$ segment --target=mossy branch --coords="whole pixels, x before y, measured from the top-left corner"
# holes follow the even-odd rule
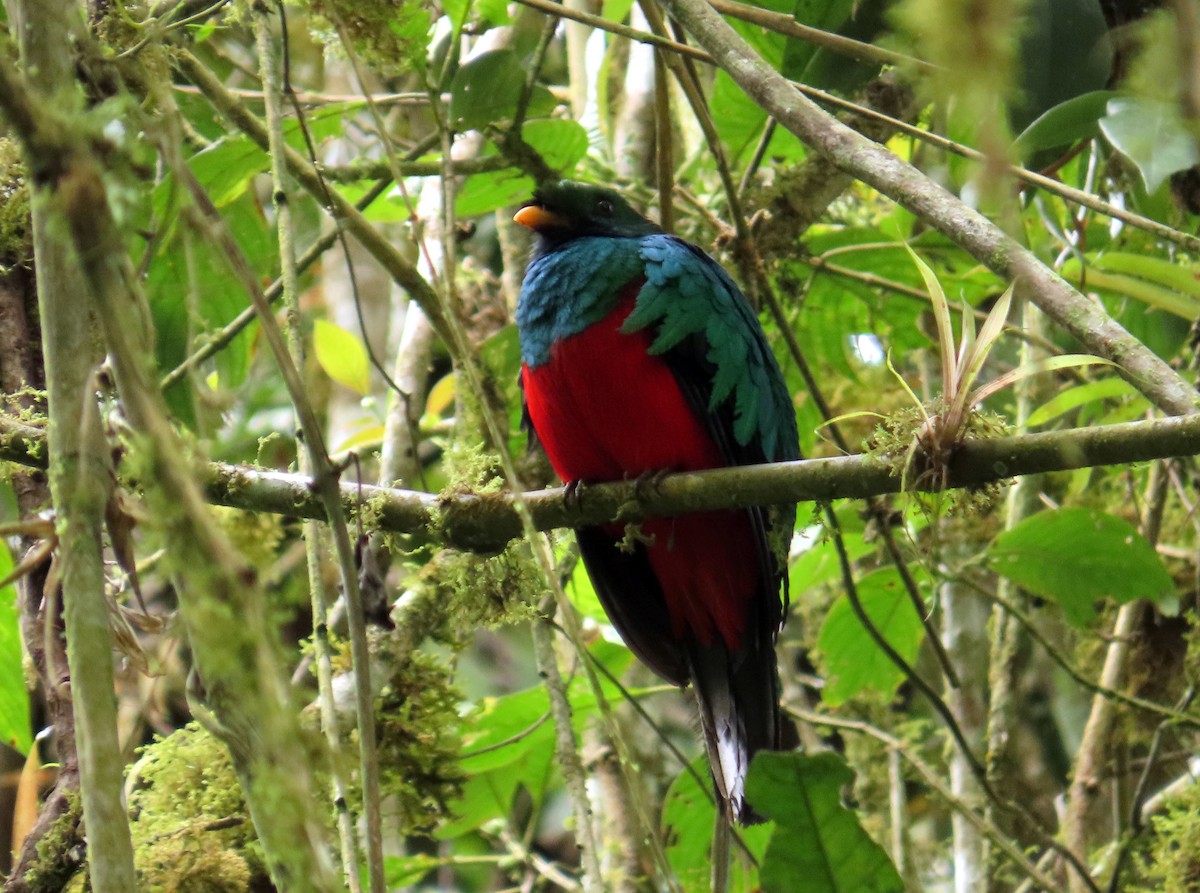
[[[536,529],[543,530],[716,509],[868,497],[900,492],[903,482],[894,465],[867,454],[668,475],[657,488],[638,487],[635,481],[587,485],[578,504],[566,504],[562,488],[522,493]],[[1200,413],[1188,416],[966,442],[951,458],[944,477],[948,488],[975,488],[1024,475],[1139,462],[1200,453]],[[497,551],[522,532],[512,495],[442,494],[343,482],[340,495],[347,508],[366,503],[377,513],[378,529],[418,534],[459,548],[485,552]],[[208,500],[220,505],[305,518],[325,517],[311,479],[302,475],[212,462],[204,470]],[[41,432],[0,415],[0,459],[45,468]]]
[[[265,293],[254,295],[253,305],[289,389],[289,394],[302,428],[307,449],[299,452],[300,471],[314,475],[323,494],[346,602],[351,645],[367,857],[367,874],[371,893],[383,893],[384,887],[379,773],[368,645],[353,550],[343,511],[335,491],[336,476],[321,438],[322,430],[297,370],[303,366],[306,349],[300,321],[299,274],[289,193],[292,184],[284,163],[283,95],[286,88],[276,48],[272,18],[265,4],[259,3],[252,8],[268,128],[270,165],[281,270],[281,289],[287,311],[287,350]],[[331,679],[328,669],[331,659],[329,644],[325,636],[324,593],[321,581],[321,526],[314,520],[303,525],[314,619],[314,646],[317,656],[322,725],[333,754],[338,748]],[[343,877],[351,893],[361,890],[360,867],[350,814],[339,806],[345,803],[345,785],[339,768],[332,771],[332,799],[337,813]]]
[[[99,415],[89,396],[95,390],[93,375],[99,352],[94,336],[92,314],[78,303],[87,278],[68,236],[66,224],[73,210],[55,178],[37,175],[45,162],[34,154],[42,132],[37,112],[40,103],[53,103],[66,113],[55,121],[53,157],[66,163],[79,152],[79,132],[69,117],[83,107],[70,61],[60,50],[78,38],[79,22],[75,4],[66,0],[45,3],[13,2],[9,7],[28,79],[21,78],[6,64],[0,64],[0,105],[18,133],[35,178],[37,199],[32,207],[38,293],[48,394],[49,432],[50,482],[56,519],[67,658],[70,672],[68,697],[71,704],[88,853],[88,874],[95,893],[122,893],[135,887],[133,848],[122,796],[122,757],[118,738],[111,638],[102,545],[102,528],[112,483]],[[53,629],[53,612],[47,611],[44,622]]]

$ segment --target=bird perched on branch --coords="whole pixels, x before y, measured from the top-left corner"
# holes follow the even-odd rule
[[[514,218],[539,236],[516,309],[522,357],[521,377],[528,420],[557,474],[569,485],[799,458],[794,406],[755,314],[737,285],[711,257],[642,217],[614,190],[568,181],[542,186]],[[795,508],[728,510],[646,519],[632,535],[621,522],[577,529],[580,554],[608,616],[631,650],[655,672],[678,686],[694,685],[705,741],[723,814],[744,823],[759,819],[744,797],[745,776],[755,751],[779,748],[782,725],[774,641],[786,607],[786,554],[795,520]]]

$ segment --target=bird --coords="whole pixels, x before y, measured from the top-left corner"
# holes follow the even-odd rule
[[[534,232],[535,242],[516,308],[525,421],[570,493],[586,483],[627,480],[654,481],[664,474],[800,458],[795,409],[776,358],[746,297],[720,264],[696,245],[668,233],[635,210],[617,190],[570,180],[544,182],[513,219]],[[653,671],[674,685],[694,687],[720,811],[727,821],[751,824],[764,820],[746,800],[745,781],[751,759],[758,750],[780,750],[783,732],[775,643],[788,604],[786,558],[797,510],[794,506],[722,510],[644,519],[633,534],[620,521],[575,529],[580,556],[610,621],[634,654]]]

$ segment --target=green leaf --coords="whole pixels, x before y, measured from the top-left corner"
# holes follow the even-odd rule
[[[452,126],[459,131],[482,129],[486,125],[513,118],[525,82],[526,73],[516,53],[511,50],[496,50],[484,53],[465,64],[455,73],[450,90],[449,116]]]
[[[523,785],[534,795],[543,790],[552,770],[554,747],[554,729],[550,718],[548,696],[544,688],[534,688],[504,696],[484,698],[465,724],[468,731],[464,738],[462,768],[469,777],[460,800],[453,805],[456,820],[438,830],[438,837],[449,839],[476,828],[493,818],[507,813],[517,788]]]
[[[459,217],[473,217],[494,211],[499,208],[517,204],[529,198],[536,186],[533,178],[516,169],[507,169],[499,171],[475,174],[467,178],[455,201],[456,212]]]
[[[633,0],[603,0],[601,11],[601,16],[609,21],[622,22],[628,17],[633,5]]]
[[[155,359],[161,372],[173,369],[208,336],[225,326],[247,307],[248,298],[218,245],[204,239],[192,239],[193,264],[188,264],[184,229],[176,226],[158,248],[149,265],[144,285],[155,325]],[[252,192],[247,191],[223,205],[221,214],[256,274],[266,279],[277,266],[278,242]],[[250,365],[257,322],[253,323],[218,352],[213,361],[222,389],[235,389],[243,383]],[[193,408],[189,389],[183,385],[170,389],[166,395],[171,407],[189,424],[216,423],[201,401]],[[194,302],[184,298],[190,292],[195,296]]]
[[[366,349],[359,337],[326,320],[316,320],[313,335],[315,352],[318,363],[331,379],[363,396],[370,393],[370,367]]]
[[[481,346],[480,354],[493,376],[493,380],[502,388],[509,417],[509,447],[514,455],[521,455],[526,449],[528,438],[527,432],[522,429],[522,411],[523,401],[519,381],[521,362],[519,338],[515,323],[510,323],[491,335]]]
[[[904,679],[903,672],[879,648],[854,613],[848,598],[840,598],[826,616],[818,638],[818,649],[822,656],[826,684],[821,697],[831,707],[836,707],[866,688],[890,695]],[[859,598],[867,616],[893,649],[911,664],[915,658],[923,636],[923,627],[895,568],[885,568],[866,575],[857,585]]]
[[[188,163],[197,181],[204,189],[217,207],[223,207],[246,191],[254,177],[269,168],[269,157],[258,146],[245,137],[223,138],[193,156]]]
[[[456,213],[461,217],[478,216],[506,206],[518,204],[529,198],[536,185],[534,179],[515,167],[501,170],[475,174],[468,178],[456,198]],[[553,169],[566,177],[585,155],[588,147],[587,131],[574,120],[538,119],[526,122],[522,130],[522,137],[543,159]]]
[[[792,592],[804,592],[814,587],[832,583],[841,579],[841,567],[837,549],[832,538],[822,533],[817,541],[789,564],[789,583]],[[878,550],[878,543],[868,543],[861,530],[848,529],[849,524],[855,522],[861,527],[861,520],[846,512],[838,511],[839,521],[843,530],[843,542],[852,563]]]
[[[1115,251],[1107,251],[1088,257],[1093,267],[1106,271],[1131,275],[1200,298],[1200,270],[1189,264],[1177,263],[1163,257]]]
[[[1111,76],[1113,47],[1101,5],[1094,0],[1030,0],[1023,8],[1020,42],[1019,93],[1010,107],[1011,120],[1016,129],[1023,129],[1044,112],[1074,97],[1103,89]]]
[[[470,5],[470,0],[440,0],[440,4],[443,10],[450,22],[452,31],[457,35],[460,31]]]
[[[1114,273],[1090,266],[1084,269],[1076,256],[1065,261],[1060,271],[1064,278],[1081,288],[1102,290],[1133,299],[1149,306],[1172,313],[1189,321],[1200,315],[1200,299],[1188,293],[1182,293],[1173,287],[1165,287],[1152,281],[1121,273]]]
[[[1040,426],[1076,408],[1107,399],[1124,396],[1136,393],[1133,387],[1123,379],[1117,376],[1107,378],[1071,387],[1059,393],[1032,412],[1026,422],[1027,427],[1032,428]]]
[[[1140,98],[1119,98],[1108,101],[1106,116],[1100,120],[1100,128],[1111,144],[1135,164],[1149,193],[1155,193],[1166,178],[1172,174],[1200,164],[1200,151],[1173,104]]]
[[[16,588],[13,584],[0,588],[0,744],[6,744],[27,755],[32,745],[30,706],[22,660],[22,649]],[[0,541],[0,580],[8,576],[13,570],[13,560],[7,546]]]
[[[675,877],[684,893],[709,893],[711,877],[711,845],[716,814],[707,759],[701,756],[673,780],[664,799],[661,825],[666,855]],[[758,889],[758,873],[748,859],[735,856],[730,862],[729,893],[749,893]],[[765,824],[739,829],[739,836],[754,859],[761,864],[772,830],[771,826]],[[734,852],[740,854],[741,848],[737,847]]]
[[[939,279],[932,269],[907,243],[905,247],[920,272],[930,299],[934,314],[941,358],[943,396],[949,400],[955,392],[955,377],[956,357],[954,336],[949,304]]]
[[[1025,158],[1039,151],[1065,146],[1094,137],[1098,134],[1098,122],[1105,113],[1107,103],[1117,95],[1111,91],[1099,90],[1071,98],[1045,111],[1024,130],[1015,140],[1013,146],[1019,157]]]
[[[545,794],[557,777],[554,759],[553,731],[550,727],[545,739],[538,742],[539,746],[526,749],[519,758],[497,769],[472,775],[464,785],[462,797],[451,805],[456,819],[438,828],[434,836],[443,840],[451,840],[492,820],[509,814],[518,788],[528,791],[535,807],[543,801]]]
[[[467,773],[479,773],[503,766],[516,760],[554,734],[550,724],[549,701],[545,689],[538,687],[500,697],[485,698],[470,718],[470,730],[465,737],[462,767]]]
[[[474,10],[481,20],[493,26],[499,26],[511,24],[513,20],[508,11],[508,5],[506,0],[478,0],[474,5]]]
[[[408,856],[386,856],[384,860],[385,879],[389,889],[409,886],[415,884],[436,868],[446,864],[449,860],[425,854],[416,854]]]
[[[760,812],[777,823],[760,868],[763,893],[903,893],[904,885],[890,859],[863,829],[855,813],[842,804],[842,791],[851,785],[855,777],[840,756],[828,752],[813,755],[761,752],[754,758],[747,782],[747,797]]]
[[[576,121],[567,119],[539,119],[526,122],[522,129],[522,136],[527,143],[539,153],[548,166],[563,174],[567,173],[586,155],[588,147],[588,137],[586,129]]]
[[[860,62],[824,47],[796,39],[789,39],[786,45],[781,70],[785,77],[815,87],[844,94],[852,93],[880,69],[878,64]],[[881,0],[795,0],[791,14],[797,22],[870,44],[884,29],[885,3]]]
[[[547,787],[555,777],[554,750],[554,728],[551,720],[548,694],[544,688],[536,687],[501,697],[483,699],[466,724],[469,730],[464,738],[462,768],[469,776],[462,799],[453,806],[457,820],[437,830],[438,838],[450,839],[508,811],[517,788],[525,787],[538,804]],[[583,672],[574,675],[567,689],[574,726],[578,732],[595,716],[598,701]],[[615,678],[619,678],[632,660],[632,654],[621,645],[600,641],[589,647],[589,654]],[[620,690],[602,674],[601,685],[607,700],[612,704],[621,698]]]
[[[1093,618],[1095,602],[1109,597],[1123,604],[1143,597],[1167,613],[1178,611],[1178,597],[1173,580],[1154,549],[1128,522],[1090,508],[1066,508],[1034,514],[1012,529],[1000,534],[988,548],[987,559],[993,570],[1032,592],[1059,603],[1068,621],[1082,627]]]
[[[984,401],[994,394],[1026,378],[1058,370],[1095,365],[1115,366],[1116,364],[1107,359],[1090,355],[1067,354],[1042,358],[1022,365],[1003,374],[992,381],[978,388],[963,405],[975,405]]]
[[[505,766],[554,737],[548,695],[544,687],[537,687],[496,698],[485,698],[470,719],[470,730],[464,738],[462,768],[469,773],[478,773]],[[581,726],[596,710],[596,698],[584,674],[579,672],[572,680],[568,688],[568,695],[573,711],[573,720]],[[590,654],[615,677],[619,677],[632,659],[632,655],[624,646],[601,641],[589,647]],[[601,675],[601,687],[609,701],[622,697],[617,687]]]
[[[579,561],[576,565],[567,586],[567,592],[579,613],[586,617],[604,624],[611,623],[597,595],[583,562]]]

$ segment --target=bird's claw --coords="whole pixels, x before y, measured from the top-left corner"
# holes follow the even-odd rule
[[[564,506],[570,509],[579,509],[581,502],[583,492],[585,488],[585,482],[581,479],[565,482],[563,496],[563,502]]]
[[[658,495],[661,491],[661,483],[672,473],[672,469],[658,469],[642,473],[636,478],[634,484],[634,495],[639,500],[643,500],[648,496]]]

